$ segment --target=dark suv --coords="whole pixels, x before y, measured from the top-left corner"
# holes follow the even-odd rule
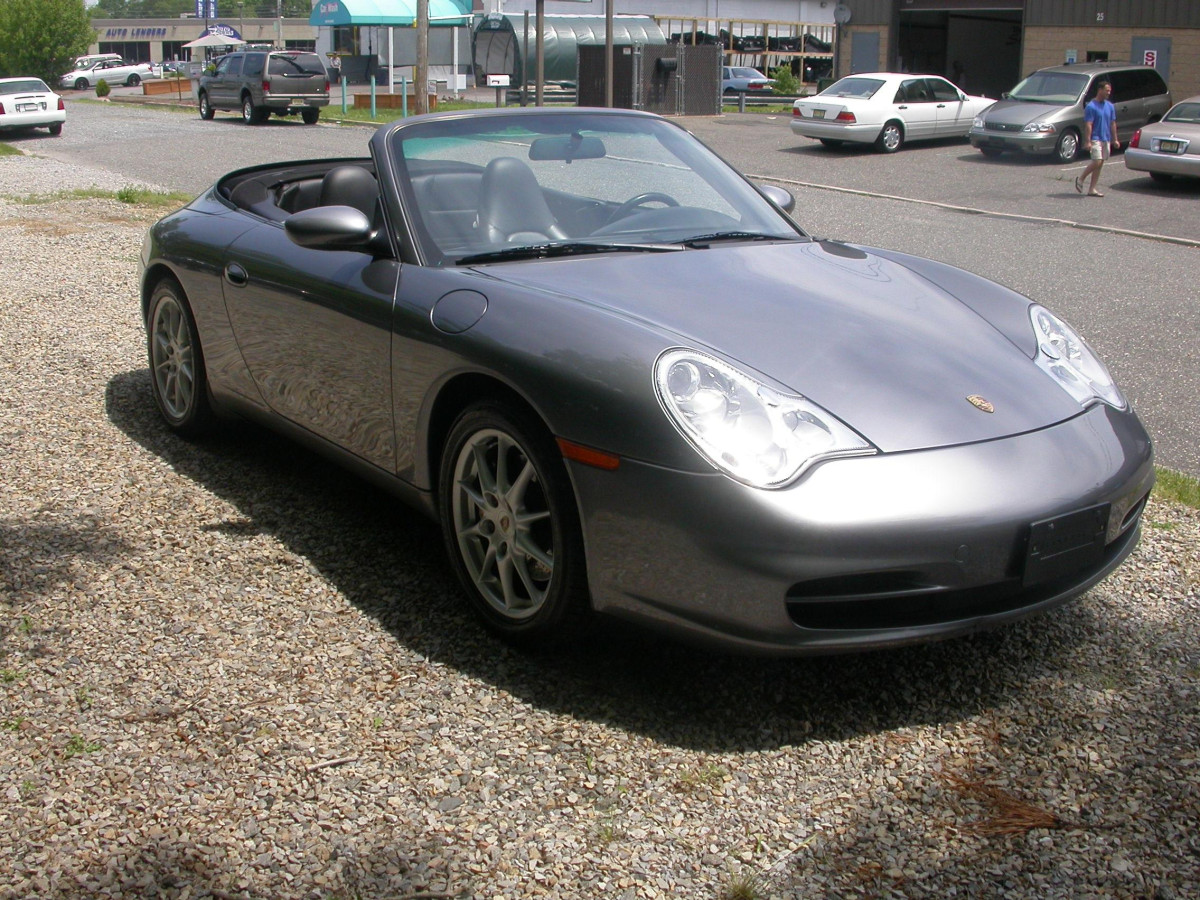
[[[247,50],[228,54],[222,57],[200,77],[197,98],[202,119],[212,119],[215,109],[240,110],[246,124],[256,124],[266,120],[270,114],[283,115],[300,114],[306,124],[316,124],[321,108],[329,104],[330,85],[327,70],[317,53],[297,51]]]
[[[1161,75],[1152,67],[1131,64],[1085,63],[1050,67],[1036,71],[976,118],[968,136],[971,144],[986,155],[994,156],[1006,151],[1033,153],[1053,153],[1056,160],[1066,163],[1074,159],[1081,145],[1084,128],[1084,106],[1094,97],[1100,81],[1107,80],[1112,84],[1111,100],[1116,107],[1118,136],[1124,144],[1138,128],[1161,119],[1171,105],[1171,96]]]

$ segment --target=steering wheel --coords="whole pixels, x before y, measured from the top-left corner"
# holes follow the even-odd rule
[[[661,203],[669,207],[679,207],[678,201],[665,193],[651,191],[637,194],[622,203],[611,215],[605,223],[610,224],[633,213],[639,207],[647,203],[656,202]]]

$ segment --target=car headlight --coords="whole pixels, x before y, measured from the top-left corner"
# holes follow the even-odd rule
[[[984,117],[981,115],[974,117],[972,128],[984,129]]]
[[[1031,122],[1024,126],[1023,132],[1028,133],[1042,133],[1040,134],[1053,133],[1056,131],[1056,127],[1053,123],[1043,122]]]
[[[871,444],[819,406],[802,397],[778,392],[729,364],[694,350],[674,349],[661,354],[654,367],[656,395],[669,418],[696,450],[716,468],[738,481],[759,488],[778,488],[790,483],[815,462],[832,457],[875,453]]]
[[[1126,401],[1105,366],[1079,335],[1063,321],[1043,307],[1035,304],[1031,307],[1030,314],[1038,344],[1036,362],[1082,405],[1087,406],[1099,400],[1121,409],[1126,407]]]

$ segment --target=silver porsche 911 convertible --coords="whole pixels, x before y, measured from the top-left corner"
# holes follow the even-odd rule
[[[845,651],[958,635],[1050,608],[1084,592],[1120,564],[1139,540],[1139,518],[1154,479],[1152,442],[1101,361],[1071,327],[1039,303],[959,269],[906,254],[811,238],[788,217],[794,200],[778,187],[752,184],[679,126],[653,115],[619,110],[522,109],[428,115],[380,127],[365,158],[284,163],[239,170],[152,227],[143,246],[141,295],[154,397],[168,428],[197,437],[223,417],[254,419],[334,456],[440,521],[452,566],[482,621],[508,639],[534,647],[574,639],[603,614],[729,649],[779,654]]]

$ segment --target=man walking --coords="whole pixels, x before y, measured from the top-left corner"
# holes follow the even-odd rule
[[[1089,196],[1100,197],[1104,196],[1097,188],[1101,170],[1106,159],[1120,147],[1116,127],[1116,108],[1110,100],[1111,85],[1107,80],[1098,83],[1096,95],[1085,107],[1085,126],[1084,149],[1089,151],[1090,161],[1084,170],[1075,180],[1075,190],[1082,194],[1084,181],[1090,176]]]

